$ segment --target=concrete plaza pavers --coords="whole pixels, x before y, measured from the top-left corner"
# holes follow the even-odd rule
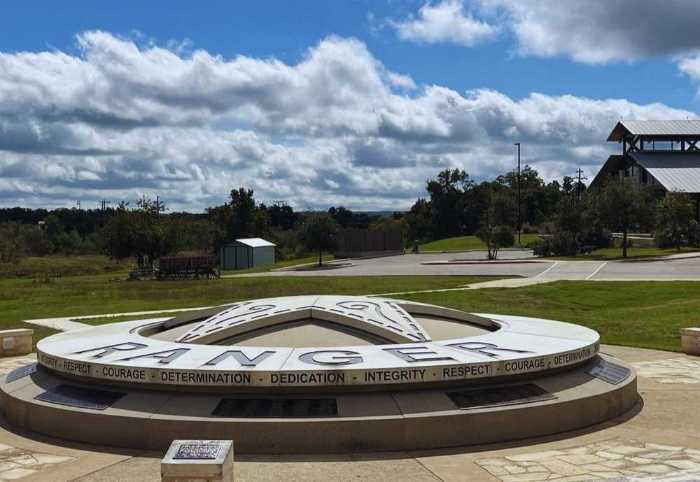
[[[695,416],[700,410],[700,384],[689,382],[684,374],[695,369],[700,359],[669,352],[609,346],[603,346],[602,351],[623,359],[638,369],[641,400],[637,408],[616,420],[577,432],[507,444],[421,452],[365,453],[313,456],[236,456],[235,470],[236,480],[453,480],[522,482],[534,480],[700,480],[700,417]],[[134,452],[73,444],[25,433],[16,433],[0,419],[0,480],[54,481],[71,480],[87,482],[110,481],[160,481],[159,463],[163,454],[158,452]],[[0,372],[6,372],[33,359],[29,357],[0,360]]]

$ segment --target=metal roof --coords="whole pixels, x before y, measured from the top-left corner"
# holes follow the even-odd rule
[[[242,238],[234,240],[237,242],[254,248],[257,247],[275,246],[275,244],[261,238]]]
[[[619,141],[626,135],[639,136],[696,137],[700,137],[700,120],[623,120],[618,122],[609,135],[608,141]]]
[[[700,152],[660,152],[638,152],[630,153],[631,157],[640,165],[646,169],[666,190],[690,193],[700,193]]]

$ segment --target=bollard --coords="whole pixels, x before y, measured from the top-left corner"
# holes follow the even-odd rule
[[[683,352],[689,355],[693,355],[700,356],[700,328],[685,328],[680,330],[682,347]]]

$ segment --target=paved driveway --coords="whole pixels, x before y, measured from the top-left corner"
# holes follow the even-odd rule
[[[329,270],[297,271],[280,271],[252,274],[250,276],[266,275],[271,276],[370,276],[393,275],[485,275],[536,276],[554,263],[538,261],[523,262],[518,260],[511,264],[500,263],[496,264],[487,263],[459,264],[450,265],[444,264],[422,264],[426,262],[447,261],[457,259],[485,260],[485,253],[462,253],[410,254],[377,258],[352,260],[352,266]]]
[[[556,261],[534,258],[529,251],[504,251],[499,256],[499,263],[485,262],[485,252],[471,251],[472,252],[450,253],[411,254],[378,258],[352,260],[352,266],[328,270],[314,271],[279,271],[246,275],[242,276],[351,276],[412,275],[471,275],[512,276],[532,278],[542,281],[565,280],[700,280],[700,258],[687,257],[660,261]],[[458,261],[461,263],[447,264],[448,261]]]

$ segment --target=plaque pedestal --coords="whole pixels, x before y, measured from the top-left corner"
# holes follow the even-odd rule
[[[10,330],[4,330],[0,331],[0,356],[16,356],[28,354],[32,352],[32,347],[33,329],[12,329]]]
[[[229,440],[174,440],[171,445],[161,463],[161,482],[233,482],[233,442]]]
[[[685,328],[680,330],[682,346],[682,351],[687,354],[690,355],[700,356],[700,328]]]

